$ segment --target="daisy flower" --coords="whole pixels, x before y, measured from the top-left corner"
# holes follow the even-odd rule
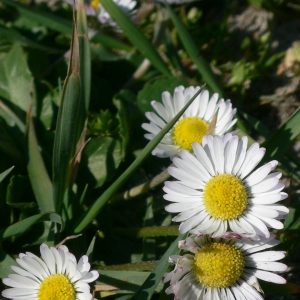
[[[113,20],[107,12],[103,7],[100,0],[84,0],[84,4],[87,16],[96,16],[101,24],[106,24],[113,27],[117,27],[116,23]],[[113,0],[121,9],[124,13],[130,17],[137,11],[134,9],[137,3],[135,0]],[[73,0],[62,0],[72,5],[73,4]],[[78,0],[75,1],[76,5],[76,10],[78,5]]]
[[[40,249],[42,258],[39,258],[35,255],[29,252],[25,254],[21,253],[16,261],[20,267],[15,266],[11,266],[12,270],[18,274],[10,274],[7,278],[3,279],[3,283],[11,288],[7,289],[2,292],[2,296],[10,299],[27,300],[44,300],[53,299],[76,300],[91,300],[92,296],[88,283],[97,279],[99,275],[97,271],[90,271],[90,266],[87,255],[82,256],[77,264],[76,258],[69,252],[67,247],[63,245],[57,249],[53,247],[49,249],[46,244],[41,244]]]
[[[202,141],[202,146],[198,143],[193,143],[194,155],[187,151],[181,151],[178,157],[173,158],[174,167],[168,169],[169,174],[179,181],[165,182],[164,190],[166,193],[163,199],[174,202],[165,208],[168,212],[181,213],[172,219],[176,222],[182,222],[179,227],[181,234],[190,231],[195,234],[202,233],[211,234],[215,237],[222,236],[229,229],[238,234],[254,238],[260,236],[268,238],[270,234],[268,228],[283,229],[283,224],[276,219],[282,219],[286,217],[289,210],[284,206],[275,203],[286,198],[287,194],[282,191],[284,184],[278,182],[282,174],[277,172],[269,174],[277,165],[277,161],[272,161],[253,171],[265,154],[265,148],[260,148],[258,143],[254,143],[247,151],[247,137],[239,138],[229,133],[223,137],[217,136],[205,136]]]
[[[224,135],[236,123],[237,119],[232,120],[237,110],[232,108],[231,100],[224,101],[224,99],[218,100],[218,94],[213,94],[210,100],[208,91],[204,89],[197,97],[181,117],[170,132],[166,134],[161,141],[153,151],[152,154],[161,157],[172,157],[179,153],[183,149],[191,151],[193,142],[197,142],[201,144],[203,136],[206,135],[214,115],[218,110],[218,115],[216,124],[214,134],[219,135]],[[150,123],[145,123],[141,126],[150,133],[145,134],[145,138],[151,140],[156,136],[167,123],[171,121],[200,88],[191,86],[187,88],[180,86],[175,88],[173,98],[170,93],[166,91],[162,93],[162,103],[152,101],[151,104],[156,113],[152,112],[148,112],[144,115],[150,120]]]
[[[241,236],[229,233],[225,237],[214,239],[207,235],[191,237],[179,242],[179,248],[190,252],[181,256],[175,255],[170,257],[169,261],[175,265],[175,269],[165,277],[164,282],[170,281],[170,287],[165,290],[167,294],[175,293],[174,299],[205,300],[219,300],[223,299],[238,300],[260,300],[264,299],[260,293],[252,286],[258,284],[257,278],[262,280],[280,284],[287,283],[284,278],[271,272],[281,272],[287,270],[287,265],[275,261],[282,259],[286,253],[282,251],[260,251],[269,248],[280,243],[274,239],[275,235],[272,233],[268,239],[262,238],[259,242],[255,242],[247,240],[241,240]]]

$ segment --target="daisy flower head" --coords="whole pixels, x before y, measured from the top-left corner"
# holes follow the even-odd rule
[[[7,278],[3,279],[3,283],[11,288],[7,289],[2,292],[2,296],[10,299],[29,300],[46,300],[50,299],[57,300],[92,300],[92,295],[90,289],[89,283],[97,279],[99,275],[97,271],[90,271],[90,266],[87,255],[82,256],[78,262],[72,253],[71,255],[66,246],[62,245],[57,249],[53,247],[49,248],[45,243],[40,246],[41,258],[29,252],[25,254],[21,253],[16,261],[20,267],[14,266],[11,267],[16,274],[10,274]]]
[[[215,239],[208,235],[196,236],[192,236],[183,241],[179,241],[179,248],[189,252],[181,256],[175,255],[170,257],[169,261],[175,265],[175,268],[165,277],[164,282],[170,281],[170,287],[165,290],[167,294],[174,293],[174,299],[205,300],[219,300],[223,299],[238,300],[243,300],[247,299],[256,300],[264,299],[262,296],[253,286],[259,279],[279,284],[283,284],[287,281],[282,277],[271,272],[276,271],[282,272],[286,270],[287,266],[283,263],[275,262],[285,257],[285,252],[281,251],[261,251],[270,248],[279,243],[272,233],[268,239],[263,238],[259,241],[255,242],[248,240],[243,240],[241,236],[229,233],[226,237]]]
[[[109,25],[109,26],[117,28],[117,25],[101,4],[101,0],[84,0],[84,5],[86,13],[89,16],[96,16],[100,23],[103,24]],[[127,14],[131,19],[136,12],[137,11],[133,9],[136,7],[137,3],[135,0],[113,0],[125,14]],[[62,0],[72,5],[73,4],[73,0]],[[76,8],[77,10],[78,6],[78,0],[75,0]]]
[[[174,202],[164,208],[170,213],[180,213],[172,219],[176,222],[181,222],[179,229],[181,233],[190,232],[196,234],[203,233],[210,234],[214,237],[223,236],[228,229],[240,235],[258,239],[260,235],[268,238],[270,234],[268,227],[282,230],[283,224],[278,220],[286,217],[289,210],[284,206],[275,203],[288,197],[282,190],[285,185],[279,182],[282,173],[270,173],[277,165],[277,161],[272,161],[253,171],[262,159],[265,153],[265,148],[260,148],[258,143],[254,143],[247,151],[247,137],[240,138],[229,133],[222,137],[218,136],[205,136],[202,141],[202,145],[193,142],[193,154],[187,151],[181,151],[178,157],[173,158],[174,167],[168,167],[169,174],[179,181],[165,182],[164,190],[166,193],[163,199]]]
[[[153,151],[152,154],[161,157],[172,157],[176,155],[182,150],[192,151],[192,143],[197,142],[201,144],[203,138],[208,132],[210,123],[218,110],[218,115],[214,130],[214,134],[222,136],[236,123],[237,119],[232,120],[237,110],[232,108],[232,104],[230,100],[224,101],[224,99],[218,100],[218,94],[214,93],[209,100],[209,94],[207,90],[203,90],[188,108],[181,117],[170,132],[168,132]],[[145,134],[146,139],[151,140],[156,136],[167,123],[171,121],[200,88],[191,86],[187,88],[180,86],[175,88],[173,96],[168,91],[162,92],[162,103],[154,101],[151,104],[155,112],[148,112],[144,115],[149,119],[150,123],[145,123],[141,126],[150,133]]]

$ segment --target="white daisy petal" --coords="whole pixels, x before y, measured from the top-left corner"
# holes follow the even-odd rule
[[[196,141],[201,142],[203,136],[207,130],[209,124],[216,111],[219,110],[219,113],[215,127],[215,134],[222,136],[235,124],[236,120],[233,120],[236,110],[232,108],[231,100],[227,100],[226,102],[222,99],[218,102],[218,94],[215,94],[209,99],[208,91],[204,90],[196,98],[184,113],[174,127],[169,133],[169,138],[161,141],[151,154],[161,157],[172,157],[184,149],[191,151],[192,142]],[[151,123],[142,124],[143,129],[150,133],[144,136],[148,139],[153,139],[159,132],[183,107],[195,94],[201,87],[190,87],[186,88],[180,86],[175,88],[173,96],[168,92],[162,92],[162,103],[152,101],[151,104],[156,112],[147,112],[145,115]],[[180,129],[180,139],[176,134],[176,129],[183,125],[182,121],[190,125]],[[162,144],[172,146],[176,146],[169,149],[165,149],[163,153],[158,150]],[[184,142],[181,140],[181,136],[184,136]]]
[[[48,298],[50,294],[59,299],[64,299],[67,293],[69,298],[74,292],[74,299],[84,299],[82,300],[92,299],[92,295],[88,284],[98,278],[99,274],[95,271],[88,272],[90,268],[87,256],[83,256],[77,264],[75,256],[70,252],[66,246],[59,246],[58,251],[54,248],[49,249],[46,244],[42,244],[40,248],[42,259],[29,252],[25,254],[21,253],[17,261],[21,267],[12,266],[12,269],[18,274],[11,274],[6,278],[3,279],[3,283],[11,287],[1,292],[3,297],[15,300],[35,300]]]
[[[180,182],[166,183],[164,189],[165,193],[164,198],[174,203],[166,206],[166,211],[177,213],[187,212],[172,220],[185,223],[180,227],[182,232],[190,231],[194,233],[204,232],[214,237],[225,234],[224,229],[228,227],[235,233],[255,239],[259,239],[259,236],[269,237],[270,233],[267,227],[281,229],[283,225],[278,219],[284,219],[289,211],[286,206],[274,204],[288,196],[281,191],[285,186],[279,180],[281,173],[270,173],[278,162],[272,161],[251,174],[249,174],[262,158],[266,150],[255,143],[247,151],[247,137],[239,138],[231,134],[227,134],[223,138],[216,136],[203,136],[202,145],[193,142],[194,155],[186,151],[182,151],[179,156],[172,158],[175,166],[168,169],[170,175]]]
[[[176,255],[171,257],[169,261],[175,265],[173,270],[164,278],[164,283],[170,282],[170,287],[165,290],[167,294],[175,293],[174,294],[176,300],[229,300],[263,300],[262,296],[254,287],[257,282],[257,278],[275,283],[285,283],[285,280],[280,276],[268,271],[268,270],[279,271],[285,271],[288,266],[274,261],[283,257],[284,252],[271,251],[261,252],[249,255],[243,248],[260,246],[265,244],[272,246],[274,239],[274,234],[268,239],[262,238],[256,243],[246,239],[222,238],[224,237],[214,238],[208,235],[202,235],[200,236],[191,236],[179,243],[180,248],[186,252],[190,251],[191,254]],[[260,261],[264,257],[269,261]],[[209,286],[212,281],[215,287]],[[244,259],[246,267],[243,266]],[[236,277],[233,279],[233,273]],[[226,284],[226,288],[222,287]]]

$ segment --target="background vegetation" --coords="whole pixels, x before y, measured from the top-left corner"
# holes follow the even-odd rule
[[[276,0],[218,0],[212,1],[204,0],[169,7],[149,1],[138,1],[137,11],[131,20],[110,0],[100,1],[117,23],[117,29],[101,25],[95,17],[85,19],[84,8],[79,8],[74,26],[78,30],[72,34],[72,7],[61,1],[26,1],[0,0],[0,172],[5,172],[0,175],[0,278],[7,277],[18,253],[26,251],[37,253],[40,244],[56,245],[68,236],[83,235],[66,242],[71,251],[78,256],[88,252],[101,275],[98,280],[96,296],[111,299],[130,299],[135,291],[137,299],[171,299],[160,292],[163,288],[161,280],[167,267],[167,257],[176,251],[177,228],[164,208],[161,185],[148,182],[155,177],[161,184],[167,177],[165,170],[171,161],[154,157],[150,153],[164,133],[148,145],[140,125],[145,121],[144,112],[151,110],[150,101],[160,101],[162,92],[167,90],[173,93],[175,86],[205,85],[209,90],[231,100],[238,109],[240,135],[247,135],[267,148],[266,160],[277,159],[289,197],[285,204],[291,209],[283,230],[276,233],[282,242],[277,248],[287,251],[286,263],[291,267],[284,275],[291,284],[283,286],[262,285],[270,299],[297,299],[284,294],[299,292],[299,285],[300,205],[299,198],[300,166],[299,153],[300,113],[299,108],[300,62],[300,5],[298,1]],[[131,197],[123,193],[145,182],[149,183]]]

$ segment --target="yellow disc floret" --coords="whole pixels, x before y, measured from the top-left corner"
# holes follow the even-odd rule
[[[221,242],[214,242],[207,244],[195,255],[193,268],[194,276],[198,279],[200,283],[207,287],[223,288],[228,287],[236,283],[243,273],[245,264],[245,261],[242,252],[233,245],[229,245]]]
[[[68,278],[68,277],[62,274],[55,274],[57,275],[52,275],[48,277],[41,283],[40,288],[38,292],[38,299],[41,300],[75,300],[76,298],[76,293],[73,285]]]
[[[190,151],[192,150],[192,143],[195,142],[202,143],[202,139],[203,137],[206,133],[208,128],[208,124],[204,121],[201,119],[197,117],[188,117],[179,121],[175,127],[173,133],[173,138],[174,144],[178,146],[183,149]]]
[[[92,0],[90,3],[91,6],[97,11],[100,5],[100,0]]]
[[[216,176],[209,180],[205,187],[203,196],[204,200],[204,204],[206,209],[209,214],[215,218],[225,220],[230,220],[235,219],[242,215],[242,214],[247,207],[248,201],[248,197],[246,189],[244,185],[241,180],[234,176],[230,174],[222,174]]]

